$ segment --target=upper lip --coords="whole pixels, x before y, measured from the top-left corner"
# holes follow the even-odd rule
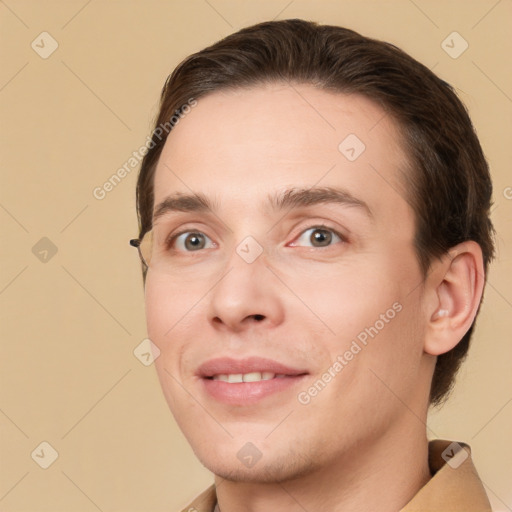
[[[197,375],[203,378],[211,377],[215,375],[228,374],[243,374],[255,372],[271,372],[276,374],[291,375],[299,375],[307,373],[307,370],[291,367],[278,362],[274,360],[258,357],[252,357],[241,359],[235,359],[227,357],[222,357],[209,360],[201,365],[197,371]]]

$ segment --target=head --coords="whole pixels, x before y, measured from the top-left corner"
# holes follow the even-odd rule
[[[155,240],[187,230],[201,237],[175,237],[171,262],[176,270],[169,273],[143,268],[149,336],[162,353],[155,363],[169,405],[199,458],[217,474],[229,473],[233,467],[218,461],[218,455],[254,439],[255,445],[276,455],[264,468],[276,476],[293,452],[297,472],[328,458],[321,436],[333,434],[341,453],[404,420],[403,406],[394,394],[420,411],[447,398],[459,366],[466,355],[481,300],[485,273],[493,255],[492,226],[489,216],[492,189],[488,167],[466,109],[448,84],[392,44],[366,38],[350,30],[298,20],[285,20],[248,27],[183,60],[165,83],[150,147],[143,161],[136,188],[140,239],[153,228]],[[266,398],[265,407],[222,404],[204,397],[199,367],[210,359],[228,354],[233,357],[260,356],[280,360],[307,373],[291,386],[299,400],[280,404],[279,394]],[[177,212],[153,216],[170,195]],[[289,409],[295,413],[270,436],[269,431]],[[327,417],[350,423],[341,432],[337,425],[325,427]],[[250,264],[243,251],[255,256]]]

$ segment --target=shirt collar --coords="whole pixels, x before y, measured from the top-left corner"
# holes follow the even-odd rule
[[[434,440],[429,442],[429,464],[432,477],[418,492],[414,497],[400,512],[425,512],[441,510],[448,510],[452,512],[493,512],[482,483],[478,475],[472,460],[470,447],[467,443],[442,440]]]
[[[434,440],[429,442],[429,465],[432,477],[400,512],[432,512],[442,510],[448,510],[452,512],[492,512],[485,490],[472,461],[470,446],[462,442],[454,442],[446,440]],[[213,484],[201,494],[187,507],[181,512],[214,512],[216,501],[215,485]]]

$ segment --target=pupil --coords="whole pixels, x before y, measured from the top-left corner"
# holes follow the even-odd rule
[[[186,238],[185,245],[188,249],[196,249],[201,246],[201,244],[203,241],[201,235],[197,234],[191,234]]]
[[[322,244],[322,243],[327,242],[327,246],[330,243],[331,239],[331,235],[328,231],[322,230],[316,230],[313,234],[314,242],[318,242]]]

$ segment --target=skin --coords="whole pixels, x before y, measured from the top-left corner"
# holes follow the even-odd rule
[[[145,292],[148,335],[162,353],[154,362],[169,407],[201,463],[214,473],[221,512],[304,511],[397,511],[406,504],[431,477],[427,462],[426,418],[430,385],[437,355],[452,349],[471,325],[482,293],[482,260],[478,244],[465,242],[437,261],[424,281],[413,246],[414,216],[400,181],[401,172],[409,172],[395,123],[378,105],[361,96],[329,93],[307,85],[273,84],[226,92],[216,92],[198,100],[198,104],[169,135],[157,167],[154,184],[155,206],[172,192],[201,192],[219,204],[215,213],[175,213],[157,221],[154,229],[166,234],[188,229],[204,233],[213,244],[196,253],[177,246],[169,257],[175,272],[148,269]],[[256,355],[309,371],[304,383],[246,407],[221,404],[205,393],[195,370],[208,359],[224,356],[241,358]],[[323,204],[275,213],[266,205],[266,196],[293,187],[342,187],[369,205],[371,216],[353,205]],[[402,308],[306,406],[297,400],[298,393],[308,389],[350,347],[353,340],[397,302]],[[306,230],[323,223],[345,235],[345,241],[334,238],[328,247],[315,246]],[[356,134],[367,148],[355,161],[349,161],[337,147],[350,134]],[[237,244],[251,235],[265,251],[249,265],[236,251]],[[263,455],[253,467],[243,466],[236,453],[250,441]]]

